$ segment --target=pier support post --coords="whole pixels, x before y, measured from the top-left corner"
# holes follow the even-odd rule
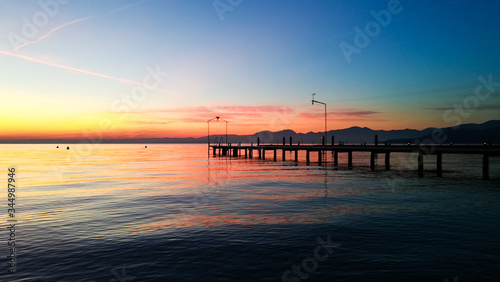
[[[261,145],[260,144],[260,137],[258,137],[257,140],[257,146]]]
[[[424,164],[423,161],[423,154],[424,153],[420,152],[418,154],[418,175],[419,177],[423,177]]]
[[[262,159],[265,160],[265,151],[267,150],[263,149],[262,150]]]
[[[240,151],[236,148],[234,148],[233,151],[233,157],[238,157],[238,151]]]
[[[282,160],[283,162],[286,161],[286,151],[283,147],[282,152]]]
[[[310,150],[306,150],[306,164],[309,165],[310,163]]]
[[[320,149],[318,152],[318,160],[320,167],[322,164],[322,152]]]
[[[217,156],[216,155],[216,149],[217,148],[213,147],[213,157]]]
[[[436,162],[437,175],[438,177],[442,177],[442,153],[437,153],[437,164]]]
[[[483,174],[483,178],[484,180],[488,180],[489,178],[489,156],[487,154],[483,154],[483,170],[482,168]]]
[[[385,153],[385,170],[388,171],[390,170],[390,152],[386,152],[388,153]]]
[[[334,167],[338,167],[338,153],[336,150],[334,153]]]
[[[253,159],[253,150],[251,147],[249,150],[249,158],[252,159]]]
[[[370,157],[370,168],[371,170],[375,170],[375,159],[376,153],[372,151]]]
[[[298,150],[295,150],[295,162],[298,162]]]
[[[352,151],[349,151],[348,154],[348,167],[351,168],[353,167],[352,155]]]
[[[248,149],[247,148],[243,149],[245,150],[245,159],[248,158]]]
[[[259,149],[258,150],[259,159],[262,159],[262,151],[263,150]]]
[[[277,159],[277,151],[278,150],[274,149],[274,157],[273,159],[276,163]]]

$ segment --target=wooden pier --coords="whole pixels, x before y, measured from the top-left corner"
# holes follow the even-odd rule
[[[444,154],[474,154],[483,156],[482,169],[483,179],[489,179],[489,157],[500,157],[500,146],[496,145],[427,145],[422,144],[418,145],[316,145],[286,145],[284,141],[282,145],[234,145],[230,144],[224,145],[210,145],[208,150],[212,149],[213,156],[225,156],[253,158],[256,150],[259,159],[266,159],[266,152],[273,152],[273,161],[277,161],[278,150],[282,152],[281,160],[286,162],[286,152],[294,152],[294,158],[290,161],[298,162],[298,151],[305,151],[306,157],[306,164],[310,165],[310,155],[313,153],[318,155],[318,164],[322,165],[324,162],[323,158],[328,151],[333,155],[333,166],[338,167],[338,154],[343,153],[347,154],[348,164],[349,169],[353,167],[352,156],[353,152],[370,152],[370,166],[371,170],[375,170],[375,165],[378,154],[384,154],[385,170],[390,170],[390,157],[391,153],[412,153],[417,154],[418,173],[420,177],[423,177],[424,165],[424,155],[436,155],[437,176],[442,177],[442,160]]]

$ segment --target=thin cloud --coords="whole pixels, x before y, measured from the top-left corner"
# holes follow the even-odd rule
[[[380,114],[380,112],[372,111],[350,110],[339,110],[335,111],[327,111],[328,117],[338,117],[361,118],[365,118],[366,116],[370,116]],[[323,112],[317,111],[314,112],[316,113],[309,113],[303,112],[298,114],[297,117],[300,118],[319,118],[324,117],[324,110]],[[343,121],[343,118],[339,119]]]
[[[266,105],[262,106],[218,106],[214,108],[219,109],[223,111],[246,112],[258,112],[265,113],[270,112],[291,113],[295,111],[290,107],[286,106],[279,106]]]
[[[463,105],[461,105],[460,109],[466,111],[479,110],[477,111],[496,110],[500,110],[500,105],[492,104],[488,105],[484,105],[478,104],[480,105],[476,108],[477,107],[472,107],[472,104],[470,109],[465,108],[465,106]],[[442,111],[455,110],[455,108],[453,107],[437,107],[433,108],[428,108],[428,109],[436,111]]]
[[[168,109],[150,110],[146,112],[157,113],[188,113],[191,115],[196,114],[219,113],[221,114],[254,115],[269,113],[293,113],[294,109],[290,107],[286,106],[274,106],[270,105],[256,106],[236,106],[217,106],[209,107],[205,106],[193,107],[188,107]]]
[[[169,124],[172,122],[170,121],[165,122],[157,121],[129,121],[129,123],[136,124],[148,125],[159,124]]]
[[[140,1],[133,3],[122,6],[115,9],[110,12],[107,13],[102,16],[109,15],[129,8],[143,3],[146,2],[147,2],[147,0],[144,0]]]

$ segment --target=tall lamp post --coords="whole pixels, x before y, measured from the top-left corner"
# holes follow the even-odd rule
[[[210,132],[209,127],[210,121],[215,120],[218,122],[220,120],[225,121],[226,125],[226,143],[228,142],[227,135],[227,127],[228,121],[220,118],[219,116],[216,117],[211,119],[207,121],[207,125],[208,129],[207,139],[208,147],[210,147]]]
[[[324,143],[327,144],[327,112],[327,104],[316,100],[314,100],[314,95],[315,97],[316,93],[313,93],[312,96],[312,104],[313,106],[315,102],[316,103],[323,104],[325,107],[325,127]]]

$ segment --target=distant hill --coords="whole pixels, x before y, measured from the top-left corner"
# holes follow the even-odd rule
[[[438,130],[442,135],[443,143],[448,143],[450,142],[468,144],[481,144],[484,142],[500,143],[500,120],[494,120],[479,124],[464,124],[456,127],[440,128],[431,127],[421,130],[410,129],[394,130],[374,130],[364,127],[353,127],[344,129],[328,131],[328,137],[327,144],[331,143],[331,137],[334,136],[336,144],[343,142],[346,144],[358,144],[365,142],[373,144],[376,134],[380,143],[389,142],[395,144],[402,143],[402,144],[427,141],[428,142],[432,140],[433,132]],[[236,143],[243,142],[241,143],[257,142],[257,137],[260,137],[261,143],[271,143],[273,144],[282,143],[283,136],[287,145],[291,136],[294,144],[298,142],[312,144],[310,143],[320,144],[324,132],[296,133],[291,130],[286,130],[275,132],[265,131],[259,132],[249,136],[234,136],[229,138],[230,142]]]
[[[491,142],[494,144],[500,144],[500,121],[489,121],[482,124],[465,124],[455,127],[442,128],[443,136],[444,141],[440,142],[437,140],[433,140],[432,132],[417,138],[418,141],[428,143],[431,139],[435,143],[448,143],[452,142],[458,144],[481,144],[485,142]],[[389,140],[389,142],[396,143],[400,143],[415,142],[415,139],[407,138],[401,138],[399,139],[395,139]]]
[[[442,130],[444,138],[443,143],[481,144],[485,141],[500,144],[500,120],[492,120],[481,124],[465,124],[455,127],[449,127],[440,129],[432,127],[421,130],[410,129],[394,130],[374,130],[364,127],[354,127],[343,129],[329,131],[327,143],[330,144],[332,140],[331,137],[334,136],[336,144],[343,142],[346,144],[359,144],[363,142],[374,144],[375,135],[378,135],[379,143],[390,142],[394,144],[420,141],[420,142],[432,140],[433,131],[438,130]],[[287,145],[291,136],[294,144],[300,142],[303,144],[320,144],[324,132],[319,132],[297,133],[290,129],[276,132],[266,131],[261,131],[251,135],[228,135],[228,141],[231,143],[257,143],[257,139],[260,139],[261,144],[281,144],[284,136]],[[131,139],[109,139],[94,141],[96,143],[139,143],[143,144],[166,143],[207,143],[207,136],[196,138],[153,138]],[[73,144],[88,140],[43,139],[42,139],[34,140],[0,140],[0,144]],[[213,143],[217,140],[224,144],[225,140],[225,135],[211,135],[209,140]]]

